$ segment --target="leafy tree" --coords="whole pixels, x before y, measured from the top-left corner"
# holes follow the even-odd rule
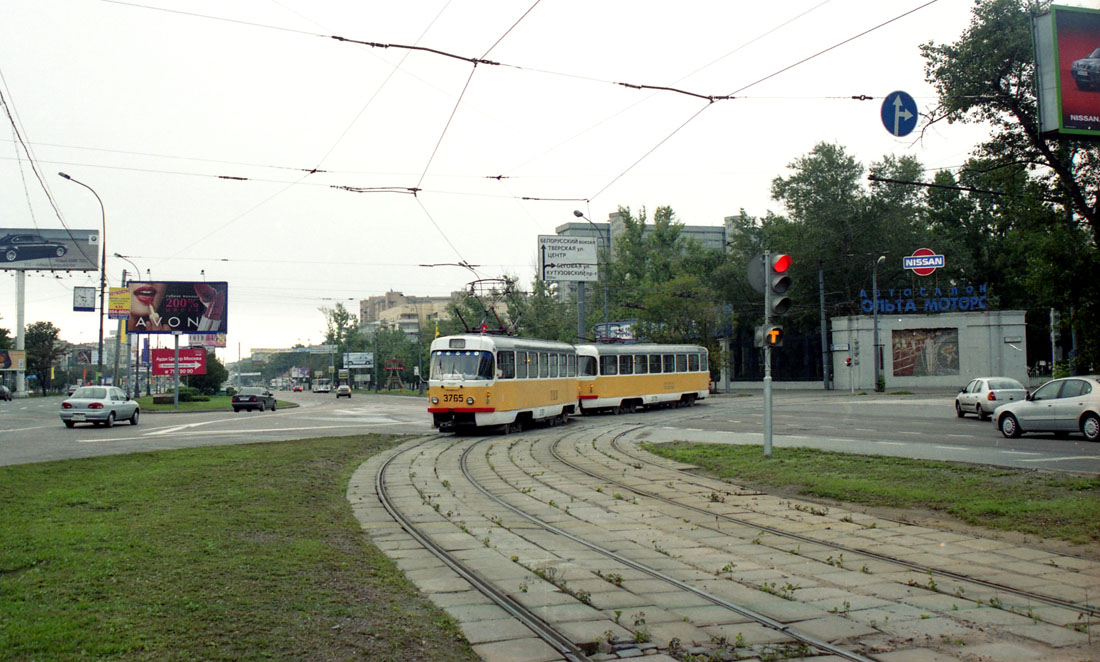
[[[214,395],[228,378],[229,374],[225,366],[222,364],[213,351],[208,350],[206,356],[206,373],[202,375],[191,375],[188,380],[188,385],[198,389],[201,394],[208,395]]]
[[[985,122],[993,126],[992,138],[979,147],[978,156],[1010,170],[1032,170],[1032,176],[1044,182],[1066,208],[1082,219],[1091,232],[1094,246],[1100,239],[1100,146],[1084,142],[1048,140],[1039,134],[1031,24],[1031,14],[1049,9],[1050,2],[1029,0],[979,0],[975,6],[970,27],[956,43],[939,45],[930,42],[920,47],[925,60],[926,79],[935,86],[939,99],[930,122]]]
[[[45,395],[50,385],[50,378],[51,368],[66,352],[66,345],[59,340],[60,330],[50,322],[36,322],[26,327],[25,336],[25,346],[27,354],[27,362],[28,372],[36,375],[42,394]]]
[[[319,309],[324,315],[326,323],[325,340],[326,344],[335,344],[340,352],[361,351],[365,345],[365,340],[359,332],[358,318],[348,311],[341,302],[337,302],[333,308],[323,307]]]
[[[10,335],[10,331],[5,328],[0,328],[0,349],[12,349],[14,345],[13,341]]]
[[[935,86],[939,98],[937,108],[931,113],[930,122],[986,122],[993,127],[990,139],[978,147],[975,160],[960,175],[960,180],[977,179],[1008,196],[971,196],[979,213],[989,214],[977,220],[993,229],[996,241],[981,264],[1004,284],[1005,301],[1018,301],[1035,313],[1048,306],[1074,310],[1073,326],[1082,332],[1081,368],[1100,363],[1100,339],[1095,331],[1100,325],[1100,312],[1097,308],[1097,246],[1100,241],[1100,144],[1045,138],[1039,134],[1031,24],[1031,15],[1049,9],[1050,2],[1026,0],[978,0],[968,29],[955,43],[939,45],[930,42],[922,46],[926,78]],[[1038,327],[1044,315],[1029,315]],[[1019,214],[1020,208],[1033,213]]]

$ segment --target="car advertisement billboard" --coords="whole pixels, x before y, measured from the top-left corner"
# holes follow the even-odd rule
[[[1081,139],[1100,139],[1100,10],[1052,5],[1049,13],[1033,18],[1033,30],[1036,64],[1036,80],[1041,132],[1045,135]]]
[[[202,348],[179,348],[179,375],[204,375],[206,371],[206,350]],[[175,349],[152,349],[152,372],[153,376],[173,375],[175,371]]]
[[[147,333],[168,334],[172,333],[197,334],[226,333],[227,329],[227,298],[228,286],[226,282],[194,282],[190,281],[146,282],[136,281],[129,284],[131,302],[126,330],[130,333]]]
[[[374,356],[373,352],[351,352],[343,354],[343,367],[348,368],[374,368]]]
[[[217,334],[193,334],[189,336],[189,345],[193,347],[220,348],[225,348],[227,345],[227,336],[222,332]]]
[[[97,271],[99,267],[99,245],[100,234],[98,230],[50,230],[31,228],[0,228],[0,270],[47,270],[70,271]]]

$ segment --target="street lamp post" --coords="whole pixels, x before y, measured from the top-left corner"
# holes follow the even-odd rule
[[[605,271],[604,276],[603,299],[604,321],[605,323],[604,334],[610,334],[609,321],[608,294],[608,285],[609,273],[607,272],[608,264],[607,264],[610,259],[610,247],[608,242],[604,241],[603,233],[599,229],[592,220],[579,210],[574,210],[573,215],[588,222],[597,234],[597,237],[604,246],[605,259],[604,263]]]
[[[873,264],[872,277],[873,324],[873,341],[875,390],[880,391],[881,365],[881,355],[879,345],[879,334],[878,309],[877,266],[885,260],[885,255],[878,257]]]
[[[93,188],[63,172],[57,174],[65,179],[73,182],[91,191],[98,201],[101,208],[102,232],[100,239],[102,254],[100,269],[101,280],[100,285],[100,309],[99,326],[97,371],[101,384],[103,377],[103,343],[104,321],[106,302],[106,247],[105,236],[106,232],[105,209],[101,198]]]
[[[127,335],[128,343],[127,348],[129,384],[127,393],[136,399],[140,394],[137,383],[137,379],[138,373],[136,367],[137,361],[134,360],[133,334],[129,333]],[[140,269],[128,257],[116,252],[114,252],[114,257],[121,259],[133,266],[135,276],[140,278]],[[124,277],[122,285],[127,288],[132,281],[132,278],[128,279]],[[124,326],[120,320],[120,329]]]

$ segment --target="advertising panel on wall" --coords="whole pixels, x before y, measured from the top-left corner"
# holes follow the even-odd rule
[[[202,348],[179,348],[179,375],[206,375],[206,350]],[[173,375],[175,366],[175,350],[154,348],[152,352],[152,374],[156,376]]]
[[[61,230],[26,228],[0,228],[0,270],[48,270],[71,271],[97,271],[99,267],[99,230]]]
[[[167,334],[178,332],[189,334],[225,333],[227,329],[227,298],[228,286],[226,282],[199,282],[183,281],[161,282],[136,282],[130,282],[131,301],[126,330],[131,333],[152,333]]]
[[[895,329],[892,333],[892,357],[893,373],[894,377],[909,376],[950,376],[959,374],[959,341],[957,328],[939,328],[937,329]]]
[[[1052,5],[1049,12],[1033,18],[1033,34],[1036,63],[1036,81],[1039,106],[1040,132],[1047,136],[1100,140],[1100,10]]]

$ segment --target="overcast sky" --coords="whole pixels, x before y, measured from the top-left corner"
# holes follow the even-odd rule
[[[574,220],[574,208],[601,222],[621,205],[636,209],[670,205],[686,225],[721,225],[726,215],[784,210],[769,197],[770,181],[821,140],[841,144],[866,165],[889,154],[917,156],[930,170],[957,167],[986,132],[980,127],[938,124],[919,141],[891,137],[879,119],[881,99],[895,89],[908,91],[924,112],[935,103],[917,46],[955,41],[970,23],[970,0],[785,0],[781,2],[629,0],[454,0],[448,1],[256,0],[214,1],[3,0],[0,4],[0,87],[32,155],[40,181],[5,117],[0,134],[0,228],[100,228],[100,210],[91,192],[56,175],[63,170],[96,190],[107,209],[107,254],[121,253],[157,280],[228,280],[229,284],[229,361],[250,349],[321,341],[325,323],[319,308],[341,302],[357,312],[358,300],[394,289],[409,295],[446,295],[473,279],[465,268],[421,264],[468,262],[485,278],[516,274],[526,287],[535,272],[537,236]],[[94,342],[99,331],[96,314],[72,312],[72,288],[99,282],[97,273],[28,273],[26,323],[49,319],[70,342]],[[0,327],[15,327],[15,278],[0,274]],[[108,279],[115,286],[128,262],[108,257]],[[618,83],[675,88],[693,94],[628,87]]]

